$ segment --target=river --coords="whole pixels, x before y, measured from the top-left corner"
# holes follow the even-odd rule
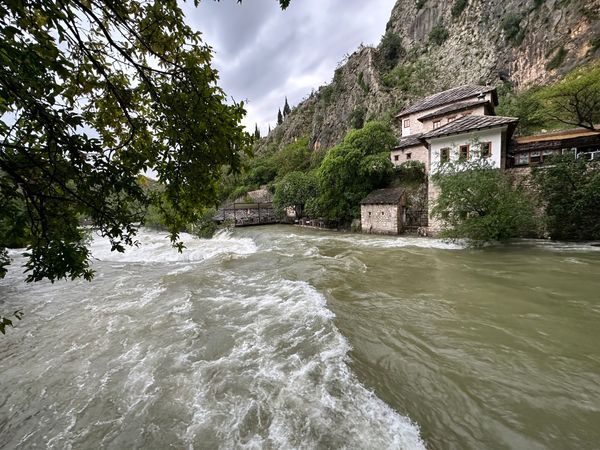
[[[355,235],[282,226],[240,229],[206,240],[184,236],[187,248],[182,255],[171,249],[164,235],[144,230],[139,237],[142,245],[123,254],[112,253],[100,238],[91,242],[96,276],[93,281],[23,284],[24,276],[14,267],[24,261],[13,251],[16,263],[0,283],[0,310],[5,313],[21,308],[26,316],[0,338],[0,449],[54,448],[58,449],[273,448],[536,449],[599,448],[600,434],[600,248],[528,240],[500,248],[471,249],[433,239]]]

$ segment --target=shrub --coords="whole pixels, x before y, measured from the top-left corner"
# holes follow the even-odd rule
[[[354,129],[359,129],[363,127],[365,122],[366,110],[364,107],[358,107],[350,114],[348,119],[350,126]]]
[[[446,28],[442,24],[438,24],[432,28],[429,34],[429,41],[438,46],[443,44],[449,37],[449,33]]]
[[[568,52],[564,47],[560,47],[553,57],[546,65],[546,69],[549,70],[553,70],[559,68],[563,64]]]
[[[459,17],[467,6],[468,4],[468,0],[455,0],[451,10],[452,17]]]
[[[588,162],[582,159],[576,159],[572,153],[553,157],[550,164],[533,168],[532,175],[542,200],[546,205],[547,226],[551,237],[555,239],[580,240],[593,240],[600,239],[600,174],[600,162]]]
[[[377,56],[378,67],[383,71],[388,71],[395,67],[398,62],[405,52],[402,46],[402,40],[400,36],[392,31],[388,31],[384,35],[378,47],[378,58]]]
[[[416,4],[415,5],[417,10],[418,10],[422,9],[426,2],[426,0],[416,0]]]
[[[503,17],[502,21],[501,26],[505,34],[506,40],[510,42],[515,46],[517,46],[521,44],[524,38],[524,30],[522,30],[520,25],[522,18],[521,14],[514,13],[510,13]]]

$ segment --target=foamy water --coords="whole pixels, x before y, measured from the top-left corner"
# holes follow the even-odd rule
[[[385,404],[359,382],[348,366],[350,346],[334,324],[334,314],[328,309],[325,297],[306,281],[287,279],[278,268],[263,266],[251,259],[271,250],[258,246],[252,238],[222,234],[209,241],[182,235],[187,249],[180,255],[160,233],[144,232],[139,238],[142,245],[123,254],[113,253],[100,238],[92,242],[96,280],[22,285],[23,275],[14,269],[0,284],[3,310],[22,308],[26,318],[1,341],[0,354],[0,425],[0,448],[258,448],[424,448],[417,425]]]

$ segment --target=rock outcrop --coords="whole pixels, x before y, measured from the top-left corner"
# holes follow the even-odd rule
[[[398,0],[392,11],[386,30],[401,39],[403,51],[394,69],[381,67],[379,49],[364,46],[355,52],[336,71],[330,84],[321,87],[293,109],[290,115],[259,144],[257,152],[272,151],[308,135],[311,149],[318,150],[330,148],[337,144],[351,128],[360,126],[366,120],[393,117],[404,105],[418,97],[454,86],[468,83],[498,85],[508,83],[517,90],[539,83],[550,82],[577,66],[600,56],[600,0],[458,0],[453,1],[429,0]],[[412,79],[404,83],[382,82],[390,70],[412,72]]]

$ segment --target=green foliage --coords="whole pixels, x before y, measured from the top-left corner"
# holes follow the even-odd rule
[[[565,48],[561,46],[555,54],[553,58],[546,64],[546,69],[549,70],[553,70],[558,68],[563,65],[565,59],[568,53],[568,52]]]
[[[383,36],[377,50],[378,50],[377,57],[377,62],[378,66],[381,71],[388,71],[395,67],[401,57],[406,53],[402,45],[402,40],[400,36],[392,31],[387,31]]]
[[[287,145],[272,157],[272,164],[276,169],[278,177],[282,177],[287,174],[294,171],[304,171],[308,169],[310,165],[310,150],[308,144],[308,137],[304,137],[291,144]]]
[[[277,120],[277,124],[280,125],[283,123],[283,116],[280,108],[278,111]]]
[[[541,100],[539,98],[540,87],[534,87],[520,93],[515,93],[509,90],[499,97],[499,105],[496,110],[497,114],[501,116],[516,117],[520,119],[515,134],[522,135],[532,134],[556,125],[555,121],[549,119],[545,114]]]
[[[433,175],[433,180],[440,189],[440,193],[434,204],[432,212],[433,216],[444,221],[446,228],[441,234],[450,238],[469,238],[474,245],[495,241],[505,241],[512,238],[530,235],[537,229],[534,201],[522,186],[513,184],[500,170],[494,169],[486,159],[445,164],[439,172]]]
[[[410,93],[412,96],[419,97],[425,94],[430,88],[429,84],[431,79],[436,77],[438,72],[436,67],[432,64],[428,64],[425,60],[418,60],[411,63],[400,64],[388,73],[383,75],[382,82],[386,87],[397,88],[402,91]]]
[[[506,41],[513,43],[513,46],[519,46],[522,42],[526,33],[521,28],[520,24],[523,18],[521,14],[513,13],[512,12],[505,15],[501,22],[501,26],[505,34]]]
[[[349,132],[342,143],[328,152],[318,171],[320,196],[307,207],[313,213],[317,213],[327,219],[347,223],[359,215],[359,202],[372,190],[382,186],[390,179],[393,172],[393,166],[389,158],[389,152],[396,142],[396,138],[391,130],[387,125],[377,122],[369,122],[362,129]]]
[[[455,1],[451,9],[451,11],[452,17],[456,18],[460,16],[464,10],[468,5],[468,0],[455,0]]]
[[[286,117],[291,113],[291,111],[290,107],[288,103],[287,96],[285,99],[285,102],[283,110],[283,116]]]
[[[259,186],[267,184],[275,179],[277,174],[277,170],[271,159],[261,160],[257,160],[256,164],[251,167],[243,178],[243,184],[250,186]]]
[[[370,92],[370,88],[367,84],[364,79],[364,73],[362,72],[358,73],[357,82],[359,86],[363,91],[366,95],[367,94]]]
[[[176,2],[123,0],[119,2],[7,2],[0,9],[0,135],[0,189],[7,201],[26,205],[28,233],[28,280],[92,277],[85,234],[79,226],[79,217],[86,216],[100,234],[110,240],[113,250],[121,251],[135,242],[135,234],[148,206],[154,205],[179,249],[178,233],[186,224],[195,222],[204,205],[215,203],[223,164],[235,172],[241,168],[241,158],[249,149],[251,138],[239,123],[245,113],[243,104],[230,104],[225,94],[217,85],[217,73],[211,66],[212,51],[184,21],[184,13]],[[138,174],[153,169],[164,188],[162,195],[150,195],[137,182]],[[4,207],[0,211],[0,223],[6,221],[7,213]],[[280,0],[281,7],[286,7],[290,0]]]
[[[534,2],[533,9],[535,10],[540,8],[545,2],[545,0],[534,0]]]
[[[417,10],[419,10],[423,8],[427,0],[416,0],[415,5]]]
[[[13,323],[11,319],[8,318],[12,316],[18,320],[21,320],[24,314],[21,310],[18,310],[14,312],[8,317],[0,316],[0,332],[3,334],[7,333],[6,332],[6,327],[9,326],[13,327]]]
[[[307,201],[317,196],[318,182],[316,175],[312,172],[307,173],[296,171],[287,174],[277,183],[273,200],[274,207],[279,214],[282,214],[286,207],[293,207],[297,218],[302,218],[304,214],[304,208]]]
[[[554,156],[548,165],[533,168],[532,173],[533,179],[546,206],[547,226],[550,236],[554,239],[579,240],[595,240],[600,239],[600,164],[596,162],[588,162],[582,159],[577,159],[571,154]]]
[[[593,130],[595,125],[600,122],[600,62],[597,61],[593,63],[574,70],[559,82],[540,90],[538,97],[542,103],[546,114],[550,118],[568,125],[584,127]]]
[[[448,31],[443,24],[438,24],[433,27],[429,34],[429,42],[430,42],[436,45],[441,45],[448,39],[449,35]]]
[[[260,140],[261,136],[260,131],[256,123],[255,125],[254,138],[256,141]]]
[[[361,129],[364,125],[366,113],[367,112],[365,107],[357,107],[349,116],[348,121],[351,127],[355,129]]]
[[[407,183],[412,184],[420,184],[426,182],[426,177],[425,164],[419,161],[410,160],[412,161],[407,161],[396,167],[395,169],[397,177],[405,184]]]
[[[213,219],[216,214],[216,210],[214,208],[210,208],[200,215],[197,222],[191,226],[188,227],[188,231],[192,233],[201,238],[208,239],[212,238],[219,228],[218,224]]]

